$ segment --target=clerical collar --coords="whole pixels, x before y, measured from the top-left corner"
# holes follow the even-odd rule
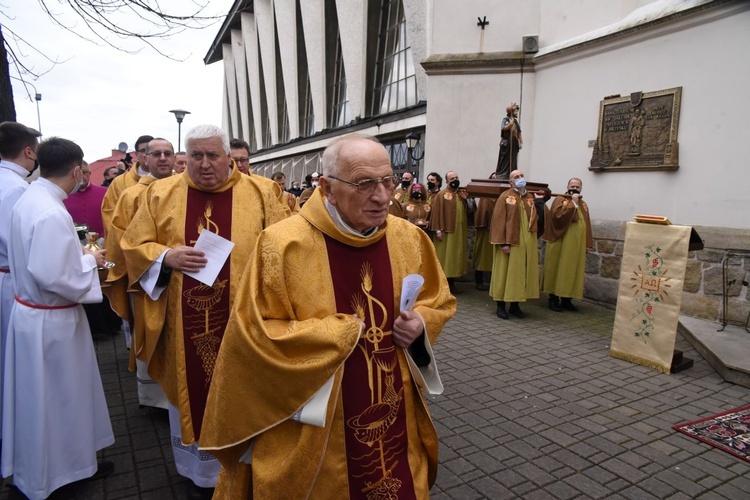
[[[150,172],[143,170],[140,165],[137,168],[137,172],[139,176],[144,176],[149,174]]]
[[[24,168],[16,163],[5,160],[0,159],[0,168],[4,168],[12,171],[22,177],[25,177],[29,175],[29,171]]]
[[[331,217],[339,230],[346,234],[363,238],[369,238],[373,236],[377,233],[378,227],[369,228],[363,232],[360,232],[350,226],[342,219],[335,206],[334,206],[326,199],[324,199],[325,205]]]

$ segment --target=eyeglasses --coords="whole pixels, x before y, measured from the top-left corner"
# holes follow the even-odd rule
[[[167,159],[172,157],[174,153],[170,151],[153,151],[148,153],[148,156],[153,157],[151,158],[157,159],[161,158],[162,154]]]
[[[240,157],[238,158],[232,158],[236,161],[235,162],[243,164],[248,164],[249,162],[249,158],[247,157]]]
[[[382,184],[386,190],[392,190],[395,185],[399,182],[398,176],[392,175],[377,179],[365,179],[358,182],[353,182],[345,180],[332,176],[326,176],[327,178],[339,181],[354,187],[356,188],[357,192],[364,194],[369,194],[373,192],[378,184]]]
[[[138,149],[137,152],[140,153],[144,153],[146,152],[146,148],[140,148],[142,149]]]

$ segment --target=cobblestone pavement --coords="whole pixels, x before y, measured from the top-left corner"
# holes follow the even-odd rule
[[[679,335],[677,345],[696,365],[682,373],[667,375],[608,356],[615,311],[588,303],[581,303],[579,313],[548,311],[543,301],[531,301],[523,306],[528,318],[504,321],[496,318],[494,303],[468,283],[458,283],[458,313],[444,331],[435,350],[446,391],[442,396],[431,397],[430,406],[441,440],[439,474],[431,495],[435,499],[564,499],[583,498],[750,499],[750,464],[672,430],[671,425],[696,419],[750,403],[750,390],[724,381]],[[166,412],[138,407],[134,375],[127,371],[127,354],[121,336],[97,339],[96,346],[117,443],[102,452],[103,458],[115,461],[115,473],[103,480],[83,484],[75,493],[75,499],[185,499],[186,480],[177,475],[172,458]],[[0,500],[8,499],[8,488],[2,488]]]

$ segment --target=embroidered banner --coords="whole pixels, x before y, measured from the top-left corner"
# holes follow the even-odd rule
[[[182,297],[183,337],[187,380],[192,424],[195,438],[199,440],[206,400],[214,367],[225,328],[229,317],[230,263],[231,259],[227,259],[213,286],[209,287],[187,275],[183,276]],[[185,241],[187,245],[194,245],[201,231],[206,229],[231,241],[232,201],[233,188],[219,193],[211,193],[189,188],[188,192],[185,225]]]
[[[626,227],[626,233],[614,327],[610,353],[614,357],[630,361],[669,373],[673,354],[684,281],[691,228],[686,226],[662,225],[629,222]]]
[[[392,326],[394,319],[394,294],[391,267],[386,237],[373,244],[359,248],[351,247],[326,236],[326,241],[338,313],[357,315],[367,326],[357,346],[345,363],[342,385],[342,397],[345,421],[345,437],[350,498],[385,498],[416,499],[412,476],[408,460],[408,441],[403,383],[397,352],[392,340]]]

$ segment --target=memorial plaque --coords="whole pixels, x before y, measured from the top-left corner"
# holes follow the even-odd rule
[[[678,144],[677,139],[682,87],[652,92],[634,92],[628,97],[620,97],[606,98],[600,102],[598,133],[589,170],[594,171],[653,170],[678,170]]]

